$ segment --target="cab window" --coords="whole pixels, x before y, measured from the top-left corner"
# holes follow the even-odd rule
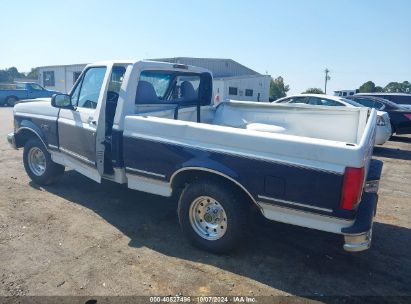
[[[280,103],[298,103],[303,104],[307,103],[305,101],[305,97],[289,97],[291,98],[287,98],[279,102]]]
[[[334,100],[323,98],[313,97],[309,97],[308,104],[313,105],[330,106],[343,106],[345,105],[341,103]]]
[[[95,109],[97,106],[98,100],[103,82],[106,71],[106,67],[94,67],[88,69],[85,73],[81,81],[77,85],[71,96],[72,104],[78,107]]]
[[[41,91],[44,89],[39,85],[37,84],[29,84],[29,86],[32,90]]]

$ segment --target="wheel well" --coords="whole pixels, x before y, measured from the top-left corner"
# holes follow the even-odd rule
[[[37,138],[44,143],[43,141],[37,133],[31,130],[27,129],[23,129],[17,133],[15,137],[16,143],[16,147],[19,148],[23,147],[29,139],[33,138]]]
[[[177,197],[185,187],[187,185],[193,181],[202,179],[207,180],[212,180],[217,182],[220,184],[224,184],[231,188],[232,190],[237,192],[246,203],[257,208],[257,205],[251,195],[242,185],[228,177],[220,174],[216,172],[205,171],[200,169],[194,169],[182,171],[172,178],[171,182],[171,186],[173,190],[173,195]]]
[[[16,96],[12,95],[8,96],[5,98],[6,103],[7,102],[9,98],[16,98],[14,99],[18,100],[20,99]]]

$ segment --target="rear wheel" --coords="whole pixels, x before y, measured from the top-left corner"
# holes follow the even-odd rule
[[[194,246],[215,253],[226,253],[237,247],[245,231],[247,218],[245,201],[241,201],[241,196],[237,195],[234,189],[224,184],[211,181],[200,180],[192,183],[185,188],[182,193],[179,201],[178,210],[179,221],[183,232]]]
[[[47,185],[51,184],[55,182],[63,175],[64,171],[64,167],[52,161],[51,156],[42,142],[37,138],[30,138],[26,143],[24,147],[23,158],[24,166],[26,171],[29,176],[36,184],[43,185]]]
[[[15,107],[13,106],[17,103],[18,99],[17,97],[11,96],[6,99],[6,104],[12,107]]]

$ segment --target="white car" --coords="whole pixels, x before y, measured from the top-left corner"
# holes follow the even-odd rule
[[[274,101],[274,103],[283,103],[304,104],[320,106],[334,106],[357,107],[364,107],[364,106],[352,100],[349,100],[341,97],[319,94],[301,94],[299,95],[288,96]],[[388,113],[381,111],[377,111],[377,128],[376,135],[375,144],[382,145],[391,137],[392,133],[392,129],[390,119]]]

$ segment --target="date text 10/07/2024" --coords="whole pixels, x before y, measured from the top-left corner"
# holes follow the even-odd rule
[[[223,296],[199,296],[195,297],[189,296],[154,296],[150,298],[150,303],[229,303],[227,302],[236,303],[253,303],[257,302],[256,297],[242,296],[233,296],[229,297]]]

